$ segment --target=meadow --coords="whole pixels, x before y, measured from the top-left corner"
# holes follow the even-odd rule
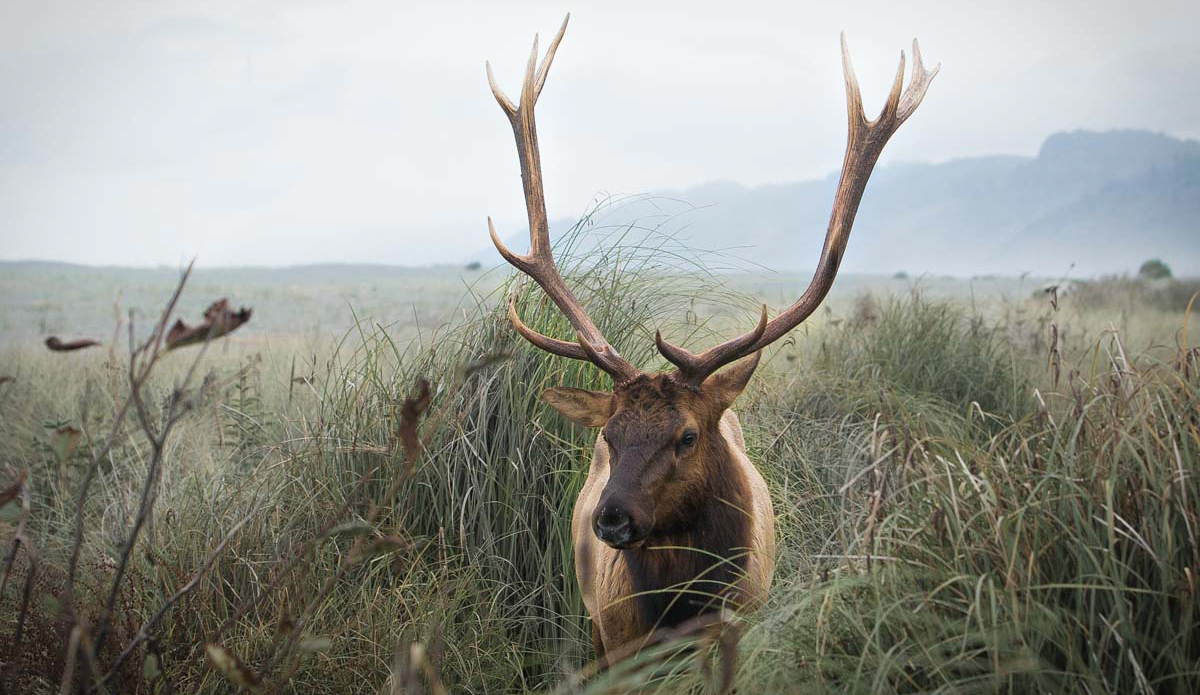
[[[512,332],[499,305],[515,289],[525,322],[548,335],[567,335],[567,324],[535,289],[498,271],[323,269],[329,277],[285,271],[199,271],[182,289],[177,314],[189,322],[221,295],[256,309],[249,325],[208,344],[155,353],[153,326],[180,278],[175,271],[147,271],[133,283],[117,270],[4,269],[0,385],[0,533],[7,555],[0,587],[0,684],[8,692],[620,693],[876,693],[1191,693],[1200,691],[1200,336],[1190,302],[1200,281],[1115,278],[1068,284],[1048,293],[1029,279],[840,278],[824,310],[770,351],[737,406],[750,453],[769,482],[778,519],[778,567],[767,608],[728,618],[720,632],[683,635],[598,673],[571,560],[569,511],[584,477],[595,432],[572,425],[538,400],[546,386],[609,387],[595,367],[539,353]],[[666,367],[653,348],[656,329],[687,346],[749,326],[762,300],[776,310],[799,294],[807,277],[750,272],[711,274],[706,259],[633,244],[583,262],[567,246],[558,252],[590,314],[623,354],[644,369]],[[48,333],[99,337],[105,345],[73,353],[48,352],[37,342]]]

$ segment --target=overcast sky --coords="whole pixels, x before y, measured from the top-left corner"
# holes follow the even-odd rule
[[[363,261],[407,264],[459,259],[486,245],[486,215],[515,230],[524,215],[512,132],[486,87],[485,59],[514,100],[534,32],[549,40],[568,10],[572,19],[537,110],[550,217],[578,216],[597,192],[638,193],[727,179],[749,184],[803,180],[838,168],[846,139],[838,35],[845,29],[870,116],[880,107],[901,51],[919,36],[926,62],[943,66],[922,107],[892,141],[882,161],[933,161],[989,153],[1034,154],[1047,134],[1064,129],[1146,128],[1185,137],[1200,137],[1199,1],[1152,2],[736,2],[408,2],[401,0],[350,2],[7,0],[0,4],[0,259],[39,258],[94,264],[175,264],[197,255],[203,265]]]

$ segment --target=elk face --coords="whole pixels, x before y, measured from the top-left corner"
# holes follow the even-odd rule
[[[713,474],[712,462],[718,459],[725,444],[718,427],[722,416],[744,389],[758,364],[758,353],[706,379],[698,388],[685,384],[672,374],[645,375],[617,387],[612,393],[569,388],[552,388],[543,393],[543,399],[565,416],[582,425],[601,428],[601,436],[608,450],[609,478],[591,515],[592,527],[596,537],[613,548],[626,549],[640,546],[647,538],[685,529]]]

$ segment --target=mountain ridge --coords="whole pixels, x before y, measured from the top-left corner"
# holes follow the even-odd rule
[[[988,155],[931,163],[897,163],[878,168],[868,185],[843,263],[846,271],[863,273],[922,272],[957,275],[1030,273],[1055,276],[1067,273],[1093,275],[1134,271],[1146,258],[1161,257],[1180,275],[1200,275],[1200,142],[1142,130],[1073,131],[1050,134],[1034,156]],[[603,212],[601,224],[620,228],[637,222],[673,236],[688,247],[728,249],[747,262],[781,270],[812,269],[819,254],[837,179],[837,171],[820,179],[750,186],[722,180],[622,199],[620,205]],[[526,231],[503,235],[515,251],[528,247]],[[550,230],[555,239],[576,224],[575,220],[555,219]],[[491,249],[479,259],[495,260]]]

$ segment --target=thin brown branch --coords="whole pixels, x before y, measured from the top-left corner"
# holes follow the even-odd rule
[[[100,450],[94,454],[86,472],[76,500],[74,535],[64,598],[68,610],[74,612],[74,590],[83,538],[85,508],[92,484],[99,470],[101,461],[109,456],[122,432],[122,426],[130,408],[135,400],[134,393],[138,392],[149,376],[155,361],[151,360],[144,370],[131,383],[132,390],[130,396],[123,401],[116,414],[107,440]],[[192,270],[194,260],[183,272],[178,283],[159,320],[157,328],[145,344],[139,348],[133,346],[133,323],[131,319],[129,328],[131,353],[129,373],[134,374],[136,356],[160,336],[170,315],[177,303]]]
[[[193,590],[213,565],[235,535],[258,511],[257,506],[249,514],[236,523],[213,549],[202,564],[193,574],[190,580],[162,603],[156,611],[141,627],[136,635],[118,656],[104,676],[98,681],[97,686],[102,686],[110,680],[124,663],[140,645],[148,639],[151,632],[170,609],[181,599]]]
[[[19,495],[21,500],[21,511],[11,550],[6,558],[3,578],[0,582],[0,595],[4,594],[18,552],[23,545],[29,560],[29,568],[27,572],[12,643],[13,654],[19,653],[23,639],[24,627],[33,584],[39,568],[38,555],[26,536],[25,531],[31,508],[31,493],[26,475],[22,473],[14,486],[5,491],[4,495],[10,502]],[[8,658],[0,675],[0,693],[6,693],[9,674],[14,660]]]
[[[152,514],[157,497],[157,490],[161,475],[166,442],[171,431],[185,413],[187,408],[180,409],[180,404],[184,402],[182,395],[187,388],[204,354],[203,349],[193,360],[182,383],[172,391],[160,430],[156,433],[144,404],[140,390],[141,386],[133,381],[131,369],[131,395],[135,404],[135,411],[144,433],[151,445],[151,457],[133,527],[124,546],[98,626],[94,642],[97,649],[103,646],[130,557],[143,527]],[[201,398],[205,390],[203,384],[195,398]],[[150,356],[152,362],[157,360],[161,353]],[[149,374],[149,368],[143,372]]]

